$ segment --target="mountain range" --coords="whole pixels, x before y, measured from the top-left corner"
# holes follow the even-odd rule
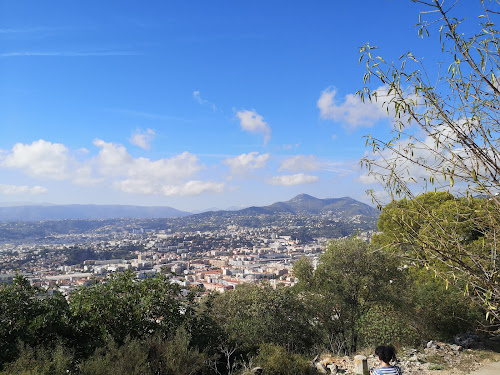
[[[213,211],[205,212],[197,215],[204,216],[249,216],[290,214],[295,215],[319,215],[323,214],[334,215],[338,217],[352,217],[358,215],[369,217],[378,217],[379,211],[371,206],[355,200],[349,197],[320,199],[306,194],[301,194],[285,202],[278,202],[265,206],[254,206],[237,210]]]
[[[129,205],[21,205],[19,206],[8,206],[0,207],[0,221],[33,221],[75,219],[99,219],[122,218],[163,218],[184,217],[194,214],[165,206],[159,207],[133,206]],[[212,216],[248,216],[289,214],[298,215],[315,215],[328,214],[340,217],[352,217],[358,215],[369,217],[377,217],[379,213],[375,208],[348,197],[323,199],[316,198],[306,194],[301,194],[285,202],[277,202],[267,206],[254,206],[238,210],[212,211],[196,214],[201,217]]]
[[[192,214],[169,207],[154,207],[123,205],[81,205],[75,204],[73,205],[29,205],[0,207],[0,221],[38,221],[53,220],[76,219],[100,219],[123,218],[163,218],[182,217]]]

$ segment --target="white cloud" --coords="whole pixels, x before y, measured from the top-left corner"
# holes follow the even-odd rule
[[[371,127],[378,121],[382,119],[391,117],[392,110],[387,111],[387,106],[383,104],[392,98],[387,95],[388,89],[385,87],[380,87],[376,90],[378,99],[362,101],[359,96],[352,94],[346,95],[343,102],[339,104],[336,100],[337,92],[336,88],[330,87],[322,92],[320,97],[317,102],[321,118],[337,122],[341,122],[344,127],[352,129],[359,127]]]
[[[101,149],[96,159],[96,163],[102,175],[106,175],[113,176],[126,174],[131,164],[133,164],[133,157],[127,152],[126,148],[122,145],[106,142],[99,139],[95,139],[93,144]]]
[[[12,185],[0,184],[0,194],[10,195],[21,194],[26,194],[37,195],[46,193],[48,191],[45,187],[39,186],[35,186],[31,187],[23,185]]]
[[[200,93],[200,91],[194,91],[193,94],[194,99],[200,104],[206,104],[208,101],[201,98]]]
[[[288,158],[282,162],[279,171],[284,171],[284,170],[292,172],[305,171],[312,171],[320,169],[320,166],[315,156],[311,155],[297,155],[292,157]]]
[[[264,135],[264,145],[270,140],[271,130],[267,123],[264,121],[263,117],[254,111],[246,110],[240,111],[236,114],[240,121],[240,125],[243,130],[253,133],[259,133]]]
[[[299,173],[299,174],[279,176],[272,177],[268,182],[269,184],[274,185],[290,186],[295,185],[310,184],[319,181],[319,177],[310,175],[307,175],[303,173]]]
[[[223,161],[224,164],[228,165],[233,173],[238,173],[243,174],[250,170],[262,168],[266,166],[266,162],[271,157],[269,153],[259,155],[258,152],[253,152],[246,154],[242,154],[233,158],[228,158]]]
[[[203,105],[207,104],[211,106],[213,111],[216,111],[217,108],[216,108],[215,104],[211,103],[207,100],[201,98],[200,91],[194,91],[193,93],[193,97],[199,104]]]
[[[221,193],[224,189],[225,184],[207,181],[192,180],[187,182],[184,184],[176,186],[168,186],[164,187],[163,192],[164,195],[170,195],[189,196],[198,195],[205,192],[212,192]]]
[[[133,179],[145,180],[153,182],[178,182],[190,177],[202,169],[203,165],[199,163],[197,156],[188,152],[184,152],[171,158],[152,160],[144,157],[134,158],[129,154],[124,146],[118,144],[110,143],[97,139],[93,143],[101,149],[97,157],[96,161],[101,174],[105,175],[126,176]]]
[[[219,193],[224,190],[225,184],[207,181],[192,180],[185,183],[174,185],[151,184],[148,180],[127,179],[122,181],[116,182],[116,186],[121,190],[128,193],[151,195],[180,196],[189,196],[198,195],[205,192],[214,192]]]
[[[52,143],[41,139],[30,144],[16,143],[12,149],[3,159],[0,165],[4,167],[19,169],[23,171],[30,176],[35,177],[58,180],[62,180],[68,177],[68,166],[69,158],[68,154],[69,150],[65,145],[57,143]]]
[[[133,158],[122,145],[107,142],[97,139],[93,143],[101,149],[95,161],[101,175],[106,176],[124,177],[124,179],[115,181],[114,186],[125,192],[152,195],[180,196],[187,195],[196,195],[207,191],[216,192],[221,192],[226,184],[208,181],[187,180],[204,168],[197,156],[188,152],[184,152],[173,157],[155,160],[143,157]]]
[[[133,134],[129,140],[131,144],[135,145],[142,148],[146,150],[150,149],[150,143],[153,139],[155,135],[155,131],[149,128],[145,131],[137,131]]]
[[[210,181],[201,181],[194,179],[195,175],[205,168],[196,155],[186,152],[171,157],[154,160],[143,157],[132,157],[123,145],[95,139],[93,143],[99,150],[96,156],[83,159],[86,153],[79,150],[72,152],[64,145],[40,140],[36,141],[31,144],[15,144],[11,151],[0,152],[0,167],[18,169],[32,177],[71,181],[74,185],[87,186],[93,186],[104,183],[108,186],[113,186],[125,192],[144,194],[167,195],[196,195],[205,192],[220,192],[224,190],[225,183]],[[38,186],[32,187],[8,185],[0,185],[0,193],[9,194],[21,193],[38,194],[46,192],[45,188]],[[78,160],[71,156],[78,156]]]
[[[391,177],[391,169],[396,177],[406,183],[412,183],[407,187],[411,190],[424,190],[429,182],[429,177],[433,175],[434,185],[428,185],[437,188],[450,188],[450,182],[445,180],[441,171],[445,171],[448,176],[450,171],[454,170],[454,182],[457,186],[461,182],[464,171],[460,166],[460,162],[470,169],[477,164],[475,155],[464,150],[457,141],[458,135],[449,127],[443,124],[435,127],[435,132],[430,135],[417,137],[413,136],[393,142],[390,149],[385,149],[375,154],[365,154],[365,157],[372,159],[372,173],[365,169],[358,179],[361,183],[369,185],[386,181]],[[467,132],[467,122],[463,120],[457,120],[457,126],[461,128],[461,132]]]

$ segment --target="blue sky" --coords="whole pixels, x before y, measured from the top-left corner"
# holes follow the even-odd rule
[[[380,47],[380,54],[390,62],[409,50],[431,62],[438,61],[440,51],[437,38],[420,39],[414,26],[418,21],[419,6],[407,0],[313,1],[50,1],[0,0],[0,203],[25,202],[166,205],[185,210],[267,204],[287,200],[302,192],[322,198],[349,196],[369,203],[364,190],[378,186],[368,184],[358,160],[366,153],[364,135],[390,136],[390,121],[375,105],[363,105],[353,94],[363,87],[364,66],[358,64],[358,48],[367,42]]]

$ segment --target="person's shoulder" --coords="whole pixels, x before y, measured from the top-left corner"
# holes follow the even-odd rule
[[[381,367],[372,371],[372,375],[402,375],[402,372],[400,367],[396,366],[393,366],[389,367]]]

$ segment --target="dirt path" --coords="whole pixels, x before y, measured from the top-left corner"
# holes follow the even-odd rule
[[[486,364],[479,369],[470,373],[469,375],[499,375],[500,373],[500,362],[494,362]]]

